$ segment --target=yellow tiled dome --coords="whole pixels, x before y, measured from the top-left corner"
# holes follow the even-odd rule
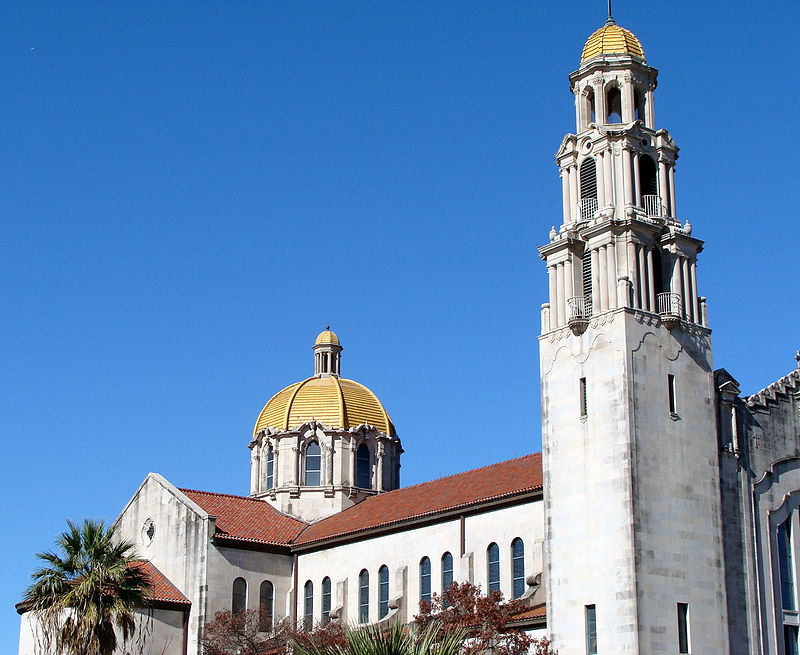
[[[328,328],[323,331],[316,337],[315,345],[328,345],[326,344],[340,345],[339,339],[335,333]]]
[[[610,17],[606,24],[596,31],[589,37],[584,46],[581,57],[581,63],[599,55],[612,54],[628,54],[645,60],[642,45],[633,33],[628,30],[617,25]]]
[[[268,426],[279,431],[295,428],[312,419],[319,421],[330,427],[347,429],[366,423],[376,427],[385,434],[395,437],[395,429],[387,413],[378,399],[368,388],[354,381],[330,376],[319,377],[315,376],[289,386],[274,395],[266,404],[259,415],[254,428],[254,435]],[[330,334],[336,339],[336,335],[326,330]]]

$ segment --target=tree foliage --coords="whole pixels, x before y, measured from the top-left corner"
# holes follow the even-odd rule
[[[137,640],[142,644],[146,636],[137,626],[135,611],[147,605],[151,581],[142,567],[138,565],[133,543],[116,538],[114,527],[106,528],[103,521],[85,520],[80,527],[68,520],[68,529],[56,539],[57,552],[49,551],[35,555],[47,564],[32,572],[32,582],[23,601],[37,622],[36,637],[40,650],[55,655],[111,655],[116,648]]]
[[[519,599],[504,601],[501,592],[495,591],[488,595],[482,594],[480,587],[468,582],[454,582],[440,595],[433,593],[430,602],[420,602],[420,614],[415,616],[414,623],[422,629],[434,622],[441,623],[444,631],[463,630],[469,635],[462,647],[462,655],[479,655],[486,652],[495,655],[527,655],[529,651],[535,655],[553,655],[548,640],[533,638],[524,631],[509,626],[516,617],[528,609],[526,601]]]
[[[260,611],[250,610],[233,613],[227,610],[216,612],[214,620],[204,624],[202,642],[204,655],[257,655],[261,653],[274,653],[279,655],[285,652],[285,647],[289,637],[288,627],[286,623],[279,623],[272,632],[264,632],[260,630]]]

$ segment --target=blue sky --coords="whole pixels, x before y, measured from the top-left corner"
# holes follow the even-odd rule
[[[313,372],[312,342],[329,323],[343,342],[342,373],[371,387],[384,402],[404,443],[402,482],[408,484],[540,450],[538,354],[539,306],[546,298],[546,273],[535,249],[560,220],[561,189],[553,156],[564,134],[575,129],[567,75],[576,68],[584,40],[605,20],[605,2],[276,2],[0,3],[2,76],[0,193],[3,303],[0,417],[6,538],[0,543],[6,573],[0,596],[0,641],[15,653],[19,621],[14,610],[35,564],[33,553],[49,547],[68,517],[114,519],[149,470],[161,473],[178,486],[247,494],[249,478],[249,439],[256,416],[269,395]],[[715,366],[727,368],[750,394],[795,368],[798,316],[797,109],[800,105],[796,46],[800,3],[617,2],[614,17],[641,39],[649,63],[661,71],[654,103],[657,127],[669,129],[681,149],[676,178],[678,213],[707,244],[698,265],[698,290],[708,298]]]

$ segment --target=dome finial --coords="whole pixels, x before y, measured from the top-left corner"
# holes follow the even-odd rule
[[[611,4],[611,0],[608,0],[608,15],[606,23],[606,25],[610,25],[615,24],[615,22],[612,16]]]

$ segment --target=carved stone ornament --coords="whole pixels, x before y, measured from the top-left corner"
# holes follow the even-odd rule
[[[147,518],[144,523],[141,531],[142,541],[145,547],[149,547],[153,540],[155,533],[155,527],[154,523],[151,518]]]

